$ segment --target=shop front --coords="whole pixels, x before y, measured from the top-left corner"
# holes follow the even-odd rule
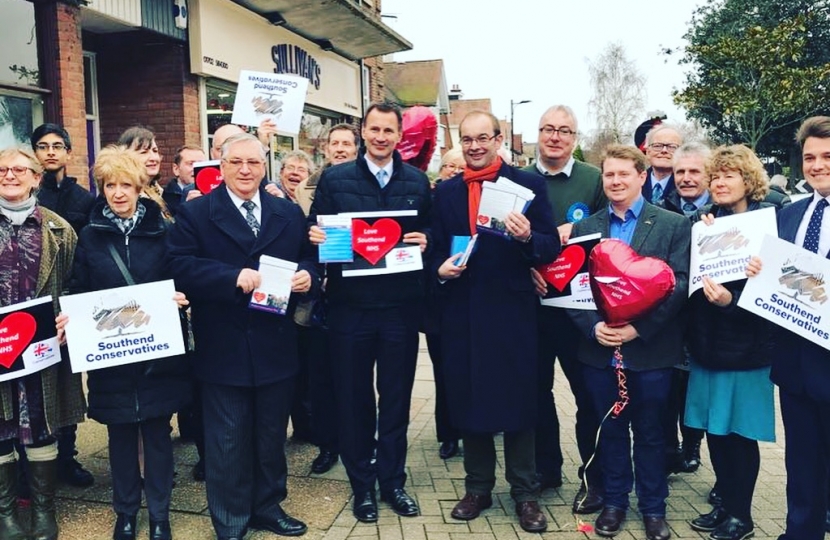
[[[363,107],[360,63],[326,50],[318,44],[271,23],[261,16],[228,0],[195,0],[191,2],[190,51],[191,72],[201,77],[202,133],[206,134],[208,146],[217,127],[230,122],[232,114],[240,70],[247,70],[298,75],[309,79],[309,88],[299,134],[291,134],[278,131],[272,154],[276,158],[286,151],[300,149],[308,152],[319,165],[323,162],[322,144],[328,129],[339,122],[353,123],[362,115]]]

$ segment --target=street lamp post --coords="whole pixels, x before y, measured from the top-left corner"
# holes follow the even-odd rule
[[[514,110],[517,106],[532,102],[529,100],[522,100],[515,103],[511,98],[510,117],[511,128],[510,139],[510,145],[511,157],[515,160],[516,153],[514,139]]]

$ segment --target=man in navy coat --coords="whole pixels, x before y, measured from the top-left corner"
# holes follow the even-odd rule
[[[495,484],[496,456],[493,437],[498,432],[504,432],[506,474],[522,528],[530,533],[546,530],[546,520],[537,503],[539,487],[535,475],[535,447],[537,352],[536,310],[538,303],[530,271],[532,267],[553,261],[558,254],[560,243],[543,180],[504,164],[497,154],[503,140],[498,121],[492,114],[474,110],[462,120],[459,130],[466,166],[463,173],[441,183],[435,190],[433,225],[435,249],[431,265],[431,279],[436,279],[448,406],[453,426],[461,431],[464,447],[465,482],[466,494],[451,512],[454,519],[471,520],[492,504],[491,492]],[[510,238],[480,233],[467,266],[456,266],[457,253],[451,253],[452,238],[474,234],[483,182],[496,180],[505,177],[533,191],[535,196],[525,213],[510,212],[504,222]]]
[[[282,535],[295,536],[305,533],[306,525],[286,514],[279,505],[286,496],[287,471],[284,450],[288,414],[298,365],[296,331],[292,320],[296,295],[316,294],[320,287],[314,249],[307,241],[305,219],[301,209],[287,200],[267,195],[259,185],[265,174],[265,152],[260,142],[250,134],[238,134],[227,139],[222,146],[220,166],[225,185],[183,206],[168,236],[169,268],[179,287],[191,301],[193,330],[196,346],[195,374],[201,382],[205,435],[205,455],[208,505],[216,534],[220,540],[242,539],[248,528],[266,530]],[[262,255],[300,263],[292,281],[292,298],[286,315],[250,309],[251,292],[262,284],[262,276],[257,269]]]
[[[787,473],[787,516],[785,533],[778,540],[819,540],[824,538],[828,503],[828,476],[830,472],[830,351],[783,329],[777,336],[770,378],[779,388],[779,396],[785,433],[785,461]],[[830,258],[830,217],[826,209],[830,196],[830,117],[819,116],[807,119],[799,129],[796,138],[802,149],[804,177],[814,191],[812,196],[785,207],[778,214],[778,237]]]

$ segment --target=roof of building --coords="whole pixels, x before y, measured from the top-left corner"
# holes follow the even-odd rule
[[[454,126],[459,125],[462,119],[470,112],[474,110],[482,110],[488,112],[492,112],[491,101],[488,97],[484,99],[472,99],[468,100],[460,99],[450,101],[450,106],[449,125]]]
[[[430,60],[390,63],[384,63],[384,72],[386,99],[396,103],[403,107],[409,107],[418,105],[433,106],[439,104],[443,75],[443,60]]]

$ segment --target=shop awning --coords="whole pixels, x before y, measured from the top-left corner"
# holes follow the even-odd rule
[[[412,44],[383,23],[370,5],[374,1],[360,0],[337,0],[296,2],[296,0],[233,0],[238,4],[264,17],[276,25],[281,25],[307,39],[314,41],[325,50],[332,50],[352,60],[389,54],[412,49]]]

